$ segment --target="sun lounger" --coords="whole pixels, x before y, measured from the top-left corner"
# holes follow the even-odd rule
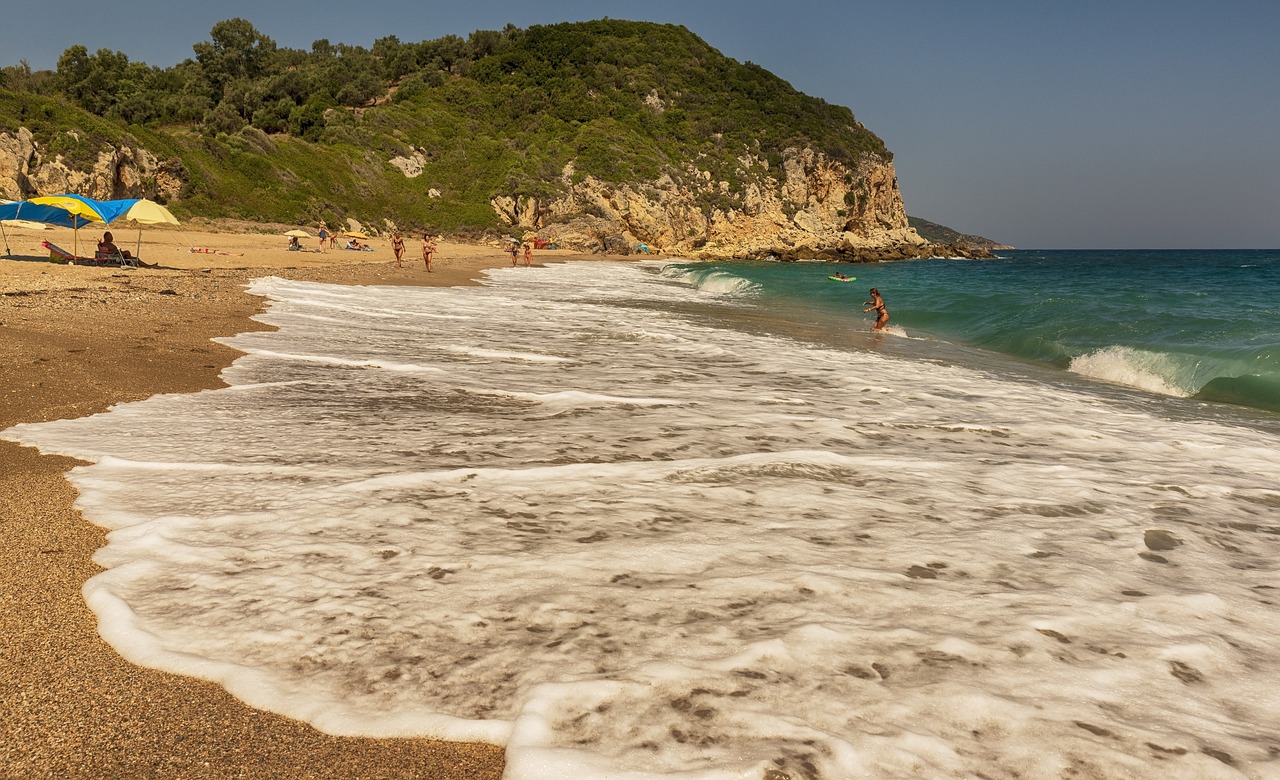
[[[50,253],[50,260],[66,262],[71,264],[92,265],[116,265],[131,268],[140,268],[140,261],[135,258],[125,258],[122,253],[108,254],[96,251],[94,257],[83,257],[77,256],[48,241],[42,241],[41,245]]]
[[[50,259],[74,264],[78,260],[84,261],[87,258],[79,258],[73,254],[47,241],[42,241],[40,245],[50,252]]]

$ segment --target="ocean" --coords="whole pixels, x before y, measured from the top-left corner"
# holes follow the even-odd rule
[[[585,262],[493,270],[479,288],[358,288],[264,279],[251,286],[272,302],[260,319],[278,328],[222,340],[246,354],[222,375],[231,387],[119,405],[93,418],[14,426],[0,436],[93,462],[70,472],[87,519],[111,530],[85,594],[106,640],[131,662],[217,681],[249,704],[307,721],[328,733],[489,741],[505,746],[509,779],[604,778],[1279,778],[1280,762],[1280,252],[1015,252],[991,261],[940,260],[884,264]],[[891,314],[889,333],[871,333],[867,288],[879,288]],[[859,277],[849,284],[827,280],[835,269]]]

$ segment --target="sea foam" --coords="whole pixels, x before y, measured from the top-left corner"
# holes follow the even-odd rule
[[[1194,366],[1172,355],[1127,347],[1110,346],[1073,358],[1070,362],[1069,370],[1082,375],[1169,396],[1186,397],[1192,394],[1196,388],[1192,387]]]
[[[15,427],[4,436],[98,462],[72,471],[86,517],[112,530],[85,593],[107,640],[133,662],[219,681],[250,704],[306,720],[331,733],[483,740],[506,745],[509,778],[1054,777],[1224,778],[1278,776],[1274,669],[1280,668],[1280,618],[1275,608],[1280,456],[1275,436],[1241,427],[1169,420],[1081,392],[954,366],[759,335],[699,315],[733,300],[658,274],[652,265],[594,263],[498,271],[479,289],[340,288],[270,279],[252,286],[273,301],[263,320],[279,327],[226,340],[247,353],[223,374],[233,389],[157,397],[85,419]]]

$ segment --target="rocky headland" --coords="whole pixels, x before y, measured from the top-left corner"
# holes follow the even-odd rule
[[[859,262],[935,257],[990,257],[990,252],[965,245],[932,243],[919,235],[909,224],[892,162],[868,155],[855,170],[808,148],[783,150],[783,178],[777,178],[766,161],[749,155],[740,156],[735,178],[746,185],[737,187],[690,163],[678,178],[665,173],[658,181],[614,184],[589,176],[575,183],[571,167],[562,173],[563,195],[547,199],[499,196],[491,203],[504,223],[554,243],[583,251],[626,253],[632,251],[659,251],[697,259],[812,259]],[[702,208],[708,197],[718,201],[714,208]]]
[[[373,50],[359,48],[284,50],[241,18],[215,24],[210,41],[194,44],[195,58],[165,70],[142,67],[149,79],[129,82],[116,67],[128,58],[72,46],[52,74],[0,68],[0,197],[15,199],[68,192],[104,199],[146,197],[165,203],[181,218],[206,217],[315,226],[360,224],[377,232],[432,232],[479,241],[540,239],[567,249],[600,254],[661,253],[699,259],[757,258],[871,261],[931,257],[989,257],[991,248],[962,234],[923,235],[908,219],[889,148],[847,109],[801,93],[761,67],[728,58],[683,27],[611,20],[486,31],[415,43],[381,38]]]
[[[988,250],[967,244],[930,242],[909,224],[892,162],[868,155],[855,170],[810,148],[784,150],[781,179],[764,159],[746,154],[739,157],[736,186],[689,162],[681,172],[642,182],[606,182],[594,176],[575,178],[572,163],[565,167],[558,182],[560,193],[550,197],[499,195],[489,201],[496,215],[507,227],[568,249],[598,254],[662,253],[698,259],[811,259],[862,262],[934,257],[991,257]],[[180,201],[187,182],[180,158],[163,160],[143,147],[123,144],[100,150],[90,165],[77,165],[42,148],[25,126],[14,133],[0,132],[0,196],[15,200],[70,191],[99,199],[150,198],[168,202]],[[386,161],[391,172],[412,178],[423,172],[399,156]]]

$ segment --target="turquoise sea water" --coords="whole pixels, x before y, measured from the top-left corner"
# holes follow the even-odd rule
[[[861,307],[870,287],[878,287],[886,299],[895,331],[945,347],[966,348],[967,359],[982,361],[984,351],[1156,394],[1233,404],[1273,412],[1280,411],[1280,250],[1057,250],[1005,251],[999,260],[947,260],[842,266],[838,269],[859,279],[849,284],[828,280],[833,268],[830,264],[732,263],[683,266],[700,286],[733,290],[755,298],[756,304],[838,334],[871,320]]]

